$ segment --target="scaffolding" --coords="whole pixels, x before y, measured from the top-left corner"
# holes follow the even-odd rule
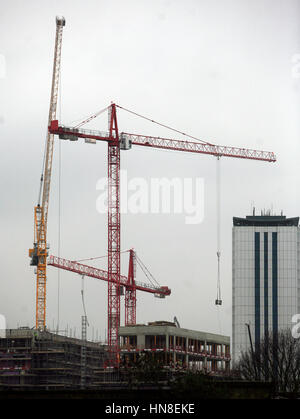
[[[45,390],[54,389],[69,389],[94,388],[99,380],[99,374],[104,368],[104,364],[107,358],[107,349],[105,346],[95,342],[88,342],[86,339],[86,324],[84,324],[86,319],[82,319],[83,323],[83,333],[84,339],[79,339],[67,337],[45,331],[17,329],[12,329],[6,330],[6,337],[0,338],[0,389],[41,389]]]
[[[81,358],[81,389],[85,389],[86,385],[86,376],[87,360],[86,356],[87,346],[87,316],[83,315],[85,316],[82,316],[82,333]]]

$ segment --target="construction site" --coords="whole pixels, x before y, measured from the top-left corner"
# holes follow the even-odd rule
[[[55,390],[98,389],[114,383],[128,383],[128,371],[136,367],[143,357],[159,366],[165,373],[166,380],[177,371],[201,371],[212,376],[227,376],[230,372],[231,353],[229,336],[182,328],[175,317],[173,322],[162,320],[159,312],[145,324],[139,324],[136,314],[137,292],[149,293],[158,298],[171,298],[171,287],[157,283],[148,269],[133,248],[128,250],[129,258],[128,275],[121,275],[120,259],[121,249],[120,182],[120,154],[138,147],[214,156],[218,161],[222,158],[248,159],[264,162],[276,162],[276,157],[272,152],[218,145],[195,138],[168,127],[185,138],[181,140],[156,137],[122,132],[118,124],[118,111],[122,110],[151,121],[157,125],[166,126],[113,103],[74,126],[64,126],[57,118],[57,109],[63,32],[66,22],[63,17],[57,17],[48,128],[40,187],[39,199],[34,208],[34,245],[29,251],[30,263],[34,268],[36,288],[35,324],[34,328],[24,327],[4,330],[0,338],[0,390]],[[93,267],[79,261],[70,260],[50,254],[47,239],[47,228],[54,141],[80,141],[93,145],[99,141],[107,143],[107,168],[108,184],[107,225],[108,240],[107,247],[107,270]],[[107,307],[100,308],[107,317],[107,334],[105,343],[92,342],[87,339],[88,319],[86,313],[82,316],[81,339],[75,339],[48,330],[46,311],[47,303],[46,293],[47,271],[54,268],[71,272],[83,278],[90,277],[107,283]],[[96,131],[81,127],[106,112],[108,116],[108,131]],[[218,284],[215,306],[222,306],[222,299],[220,289],[220,237],[217,244]],[[136,269],[137,263],[143,271],[149,282],[142,283],[136,280]],[[120,320],[122,300],[125,307],[124,326]],[[82,289],[82,299],[84,311],[84,293]]]
[[[118,369],[112,371],[106,367],[109,357],[108,347],[94,342],[62,336],[46,331],[35,330],[25,328],[6,330],[6,336],[0,339],[0,390],[41,390],[96,389],[113,382],[127,383],[127,372],[136,365],[140,357],[146,354],[164,370],[166,379],[175,372],[181,370],[201,370],[213,374],[225,374],[229,372],[230,360],[230,341],[229,337],[181,329],[173,322],[155,322],[148,325],[133,325],[120,327],[119,334],[121,340],[120,347],[120,357]],[[83,324],[83,329],[87,326]]]

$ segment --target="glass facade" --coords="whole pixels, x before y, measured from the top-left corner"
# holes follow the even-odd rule
[[[241,352],[249,348],[250,344],[248,331],[246,324],[250,325],[251,335],[254,347],[269,332],[275,332],[283,328],[292,328],[292,315],[300,312],[300,245],[300,231],[297,225],[286,225],[281,221],[277,227],[272,219],[271,226],[257,222],[252,225],[242,224],[233,226],[232,249],[233,254],[232,275],[233,283],[232,294],[232,348],[233,362],[237,361]],[[250,217],[259,221],[260,217]]]

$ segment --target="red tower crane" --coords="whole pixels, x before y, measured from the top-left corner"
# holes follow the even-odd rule
[[[125,325],[131,325],[136,324],[136,290],[154,294],[155,297],[164,298],[171,294],[171,290],[166,286],[157,286],[135,281],[135,253],[133,249],[130,250],[128,277],[120,275],[120,296],[124,289],[125,302]],[[73,272],[83,276],[91,277],[108,282],[109,275],[107,271],[97,268],[51,255],[48,260],[47,264],[60,269]]]
[[[120,287],[121,283],[120,270],[120,150],[129,150],[134,145],[162,149],[212,155],[219,158],[224,157],[238,158],[269,162],[276,162],[275,154],[271,152],[242,148],[216,145],[206,142],[187,141],[125,133],[119,133],[117,119],[117,113],[116,108],[120,106],[113,103],[108,107],[109,113],[109,128],[108,132],[95,131],[82,129],[77,127],[68,127],[60,125],[57,120],[50,121],[49,132],[54,135],[58,135],[60,139],[75,141],[82,137],[88,141],[106,141],[108,145],[108,344],[110,355],[110,365],[117,367],[119,359],[119,353],[120,349],[119,344],[118,332],[120,321]],[[96,114],[84,122],[90,121]]]

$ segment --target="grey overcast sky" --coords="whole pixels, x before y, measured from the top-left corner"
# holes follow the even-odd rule
[[[204,220],[201,224],[187,225],[183,214],[126,214],[122,216],[121,246],[124,250],[134,247],[143,261],[161,285],[169,285],[172,295],[164,300],[156,299],[151,295],[138,293],[137,321],[172,320],[176,315],[182,327],[231,335],[232,217],[249,215],[253,204],[258,211],[272,208],[276,214],[282,210],[287,217],[300,215],[299,200],[299,108],[300,74],[298,70],[300,47],[300,0],[139,0],[1,1],[0,26],[0,141],[1,153],[0,177],[1,187],[0,214],[1,238],[0,313],[6,316],[8,327],[35,326],[35,277],[27,253],[33,242],[33,210],[37,200],[47,126],[53,59],[56,14],[66,18],[63,40],[60,101],[58,115],[64,124],[82,119],[113,102],[212,143],[274,151],[278,159],[275,164],[229,159],[221,159],[222,202],[221,207],[221,283],[223,306],[215,307],[217,270],[216,245],[216,159],[208,156],[134,148],[121,156],[122,169],[127,170],[128,178],[204,178]],[[61,256],[74,260],[107,254],[107,216],[96,211],[97,181],[107,175],[106,144],[61,143]],[[59,293],[59,329],[71,328],[79,337],[82,311],[80,276],[61,271],[58,294],[58,272],[49,267],[47,287],[47,323],[50,328],[57,325]],[[107,325],[107,283],[85,278],[85,299],[90,326],[89,337],[105,339]],[[50,254],[58,253],[58,147],[55,143],[48,227]],[[119,111],[120,131],[172,137],[172,132]],[[106,129],[106,119],[99,117],[90,128]],[[128,255],[122,256],[122,273],[127,274]],[[101,259],[95,265],[106,269],[106,259]],[[139,270],[137,280],[146,281]],[[122,300],[122,323],[124,305]]]

